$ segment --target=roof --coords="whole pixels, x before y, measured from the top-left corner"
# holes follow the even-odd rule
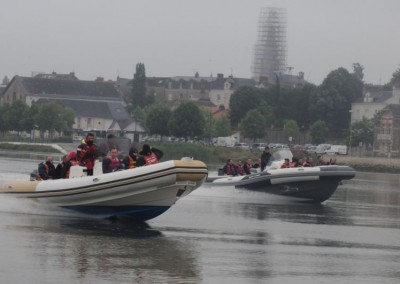
[[[383,112],[388,111],[390,111],[396,119],[400,119],[400,105],[398,104],[390,104],[388,105],[382,110]]]
[[[107,82],[85,81],[77,80],[71,80],[57,79],[39,78],[25,77],[15,76],[14,80],[15,79],[24,87],[25,91],[29,94],[48,94],[55,95],[80,96],[90,97],[97,98],[121,98],[113,83]]]
[[[114,102],[97,102],[89,101],[67,100],[58,100],[44,99],[40,99],[36,102],[39,104],[43,104],[53,102],[62,106],[65,108],[70,108],[75,111],[77,116],[86,117],[93,117],[120,120],[128,120],[129,116],[127,112],[122,103]]]
[[[357,103],[366,103],[365,99],[368,95],[371,100],[372,101],[367,101],[367,102],[382,103],[386,101],[393,96],[393,92],[391,91],[385,91],[379,90],[381,91],[371,91],[367,92],[362,96],[364,97],[359,98],[354,102]]]

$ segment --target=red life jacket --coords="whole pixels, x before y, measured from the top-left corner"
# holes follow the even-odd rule
[[[114,159],[108,158],[110,161],[110,163],[108,165],[108,169],[111,171],[113,171],[120,168],[121,167],[121,163],[119,159],[118,158]]]
[[[146,165],[156,164],[158,163],[158,159],[156,155],[153,153],[149,154],[151,155],[144,155],[143,157],[146,163]]]
[[[84,144],[83,148],[80,150],[79,157],[84,166],[89,170],[91,170],[93,169],[95,160],[97,156],[97,148],[95,144],[94,144],[90,146],[86,144]]]

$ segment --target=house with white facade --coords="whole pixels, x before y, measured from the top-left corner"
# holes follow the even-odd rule
[[[396,86],[398,87],[393,87],[393,91],[374,90],[374,88],[366,88],[362,98],[352,104],[351,115],[351,123],[357,122],[362,120],[363,118],[370,119],[374,118],[375,115],[387,106],[391,104],[400,104],[400,86]]]
[[[74,133],[80,133],[95,130],[118,130],[131,133],[131,124],[135,124],[130,118],[124,101],[120,92],[115,86],[113,82],[97,81],[86,81],[77,79],[74,74],[65,75],[53,73],[49,74],[39,74],[34,77],[29,77],[15,76],[6,87],[1,98],[1,104],[10,104],[17,100],[21,100],[29,106],[33,104],[43,104],[51,102],[58,104],[65,108],[71,108],[75,113],[75,121],[73,127]],[[144,132],[143,126],[134,125],[136,132]]]

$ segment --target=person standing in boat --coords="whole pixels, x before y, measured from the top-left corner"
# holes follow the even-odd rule
[[[138,157],[138,149],[131,147],[129,151],[128,157],[127,155],[123,160],[123,163],[125,167],[125,169],[131,169],[136,167],[136,165]]]
[[[268,146],[266,146],[261,156],[261,171],[265,171],[264,170],[266,167],[271,158],[271,154]]]
[[[103,173],[109,173],[114,172],[120,170],[124,168],[123,164],[118,157],[118,152],[117,148],[113,147],[110,152],[110,156],[107,156],[102,162]]]
[[[84,142],[79,145],[77,151],[77,158],[81,165],[86,167],[88,176],[92,176],[93,174],[93,170],[96,158],[97,158],[97,147],[95,143],[94,145],[94,134],[90,133],[88,133],[86,137]]]
[[[136,164],[138,167],[143,166],[151,165],[153,164],[157,164],[162,157],[164,153],[160,150],[154,147],[152,147],[148,144],[144,144],[141,151],[139,152],[140,156],[137,160]]]

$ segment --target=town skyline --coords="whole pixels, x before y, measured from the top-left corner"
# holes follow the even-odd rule
[[[193,76],[197,72],[203,77],[215,76],[219,73],[240,78],[251,78],[251,67],[254,46],[256,42],[259,13],[264,6],[287,8],[287,64],[293,75],[304,72],[304,79],[318,85],[333,70],[343,67],[352,73],[352,63],[359,63],[364,66],[364,83],[383,84],[390,80],[393,72],[399,68],[400,59],[398,39],[394,36],[400,21],[396,14],[400,4],[395,0],[375,1],[371,0],[329,1],[306,0],[302,1],[284,0],[255,0],[248,3],[239,0],[225,1],[206,0],[201,2],[172,0],[168,1],[124,1],[90,0],[84,1],[72,0],[67,2],[44,0],[33,1],[17,0],[3,5],[0,15],[0,35],[5,43],[0,46],[0,78],[7,76],[10,80],[14,75],[31,76],[32,72],[57,73],[75,73],[80,80],[94,80],[98,77],[114,80],[119,76],[132,79],[137,62],[145,63],[147,77]]]

